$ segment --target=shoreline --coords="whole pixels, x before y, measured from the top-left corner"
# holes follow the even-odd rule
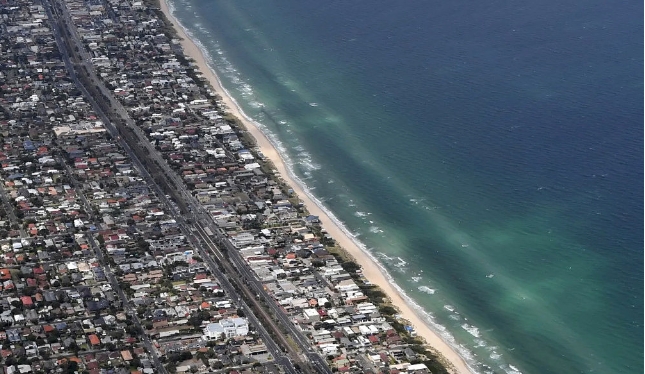
[[[228,112],[240,120],[250,135],[255,139],[256,145],[266,158],[270,160],[280,176],[293,190],[310,214],[318,216],[322,226],[327,232],[362,268],[362,274],[373,284],[379,287],[399,310],[399,315],[413,326],[418,336],[424,339],[427,345],[440,354],[453,367],[446,367],[449,371],[464,374],[473,372],[459,353],[441,338],[414,310],[391,282],[376,261],[356,243],[355,239],[336,219],[320,206],[315,197],[311,195],[291,172],[274,145],[252,120],[245,115],[237,103],[223,87],[219,78],[209,65],[203,53],[196,44],[187,34],[176,18],[172,15],[166,0],[159,0],[160,9],[171,23],[181,41],[181,45],[185,54],[193,59],[204,77],[208,80],[214,90],[221,98]]]

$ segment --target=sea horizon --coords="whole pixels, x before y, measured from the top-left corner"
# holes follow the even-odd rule
[[[204,53],[225,87],[246,115],[258,125],[280,152],[294,176],[322,208],[344,228],[379,265],[415,309],[427,318],[430,325],[480,373],[597,372],[636,373],[642,365],[642,348],[638,354],[638,338],[630,339],[626,364],[622,368],[604,358],[594,358],[602,352],[583,343],[580,327],[572,326],[568,315],[558,315],[551,305],[567,298],[558,288],[582,284],[577,279],[591,279],[605,258],[575,237],[578,227],[567,231],[560,228],[576,215],[571,200],[588,198],[590,193],[599,201],[603,193],[603,185],[574,198],[568,185],[549,185],[549,180],[533,186],[534,191],[520,191],[507,207],[497,201],[474,207],[481,197],[490,195],[498,187],[451,173],[465,165],[443,157],[439,151],[429,151],[425,158],[433,180],[446,179],[445,183],[420,181],[421,177],[408,170],[397,170],[372,153],[365,144],[390,135],[384,125],[393,122],[387,106],[380,112],[372,99],[407,82],[384,81],[378,91],[371,80],[342,86],[353,94],[374,95],[364,100],[357,100],[353,109],[361,114],[382,117],[378,128],[351,128],[349,111],[337,110],[331,95],[341,100],[324,86],[320,87],[292,74],[278,54],[272,55],[274,42],[265,37],[262,23],[226,1],[218,6],[194,0],[174,0],[168,2],[174,14]],[[217,33],[231,25],[214,26],[204,18],[216,9],[238,23],[236,31],[250,34],[251,45],[264,47],[261,53],[225,43],[244,38],[238,34],[226,36]],[[632,283],[633,308],[640,308],[640,318],[631,322],[634,334],[642,334],[642,269],[627,274]],[[522,275],[525,270],[535,280],[541,270],[539,257],[550,266],[567,259],[573,266],[558,266],[552,281],[542,278],[534,290]],[[325,62],[314,70],[332,82],[343,82],[341,72],[324,70],[324,64],[336,66],[337,61],[325,60],[318,54],[307,56],[293,52],[307,63]],[[425,152],[425,148],[418,145],[414,130],[403,127],[393,138],[393,142]],[[433,144],[445,150],[456,150],[460,141],[469,140],[466,134],[445,134],[443,129],[434,129],[432,135],[444,139],[446,135],[453,143]],[[574,252],[565,256],[558,252],[538,254],[529,247],[548,248],[552,238]],[[522,341],[503,331],[503,316],[523,334],[535,334],[535,341]],[[605,295],[608,291],[595,289],[593,293],[572,296],[595,313],[601,309],[596,303],[588,304],[590,298]],[[443,195],[448,191],[467,200],[464,206],[453,206],[451,198],[438,198],[417,186],[425,185]],[[530,214],[517,214],[527,208],[521,203],[543,193],[553,194],[553,202],[530,205]],[[491,225],[473,224],[473,216],[516,216],[513,222],[494,221]],[[539,310],[548,316],[534,326],[527,325],[517,314]],[[554,363],[542,372],[539,361],[563,348],[571,354],[553,358]],[[543,357],[525,357],[524,352],[549,345]],[[507,252],[514,242],[526,247],[524,257]],[[365,185],[382,183],[378,193],[368,194],[361,192]],[[326,145],[323,151],[307,137],[314,133]],[[589,180],[607,180],[610,173],[588,175]],[[346,170],[323,155],[336,155]],[[556,94],[541,87],[542,100]],[[481,129],[485,139],[495,142],[488,129]],[[413,163],[419,161],[403,158],[392,165]],[[629,239],[629,256],[634,256],[634,239]],[[258,53],[262,59],[246,60],[250,53]],[[406,153],[398,149],[388,155],[395,158]],[[523,126],[519,124],[503,130],[512,133]],[[573,276],[566,273],[575,267],[583,268]],[[360,70],[355,61],[340,61]],[[508,257],[511,271],[499,259]],[[257,65],[263,58],[269,61],[269,66]],[[356,43],[355,38],[348,38],[342,43]],[[469,182],[482,189],[467,189]],[[495,250],[491,243],[496,243],[504,249]],[[298,127],[304,121],[308,124],[306,130]],[[540,328],[553,335],[543,337]],[[499,177],[509,183],[511,175]],[[478,291],[478,284],[491,283]],[[176,11],[177,4],[182,4],[182,11]],[[479,173],[476,166],[469,173]],[[386,204],[387,212],[378,210]],[[342,132],[342,140],[334,135]]]

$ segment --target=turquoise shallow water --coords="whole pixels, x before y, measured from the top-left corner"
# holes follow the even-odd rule
[[[295,172],[310,189],[380,261],[400,287],[435,326],[479,372],[568,373],[643,373],[643,125],[642,4],[627,1],[619,4],[541,1],[528,4],[505,1],[480,2],[364,1],[341,2],[225,0],[174,0],[176,15],[208,52],[224,83],[248,115],[259,122],[287,156]]]

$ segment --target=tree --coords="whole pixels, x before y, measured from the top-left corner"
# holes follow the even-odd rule
[[[141,334],[142,332],[140,328],[134,325],[131,325],[126,327],[126,332],[131,336],[136,336]]]
[[[379,309],[380,313],[384,315],[393,315],[397,314],[398,311],[392,306],[386,305],[388,306],[383,306],[380,308]]]
[[[141,363],[140,359],[136,358],[132,358],[134,359],[130,361],[130,366],[136,369],[137,368],[141,367]]]
[[[343,263],[340,265],[344,268],[343,269],[350,273],[356,272],[356,271],[360,269],[360,266],[354,262],[352,261],[348,261]]]
[[[47,342],[51,344],[54,343],[58,342],[59,338],[59,335],[57,331],[56,330],[47,334],[47,339],[46,337]]]
[[[74,361],[68,360],[63,366],[63,370],[67,373],[71,374],[75,373],[78,369],[78,363]]]
[[[194,314],[190,316],[188,320],[188,324],[193,326],[197,328],[197,327],[201,326],[203,320],[202,320],[201,316],[197,313]]]

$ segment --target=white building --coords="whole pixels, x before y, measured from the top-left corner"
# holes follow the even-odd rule
[[[357,291],[360,289],[353,280],[349,279],[348,280],[344,280],[340,282],[335,286],[336,290],[342,293],[344,293],[352,291]]]
[[[222,320],[217,323],[211,323],[206,326],[203,331],[205,338],[209,339],[234,338],[232,337],[246,336],[249,332],[248,321],[244,318],[228,318]]]
[[[363,302],[356,305],[356,307],[359,313],[369,315],[376,313],[379,310],[376,306],[371,303],[367,302]]]
[[[320,320],[320,316],[316,309],[310,308],[306,309],[304,309],[303,312],[304,317],[310,322],[318,321]]]
[[[427,371],[428,369],[426,365],[421,363],[422,364],[418,364],[410,365],[407,367],[407,372],[411,373],[417,371]]]

